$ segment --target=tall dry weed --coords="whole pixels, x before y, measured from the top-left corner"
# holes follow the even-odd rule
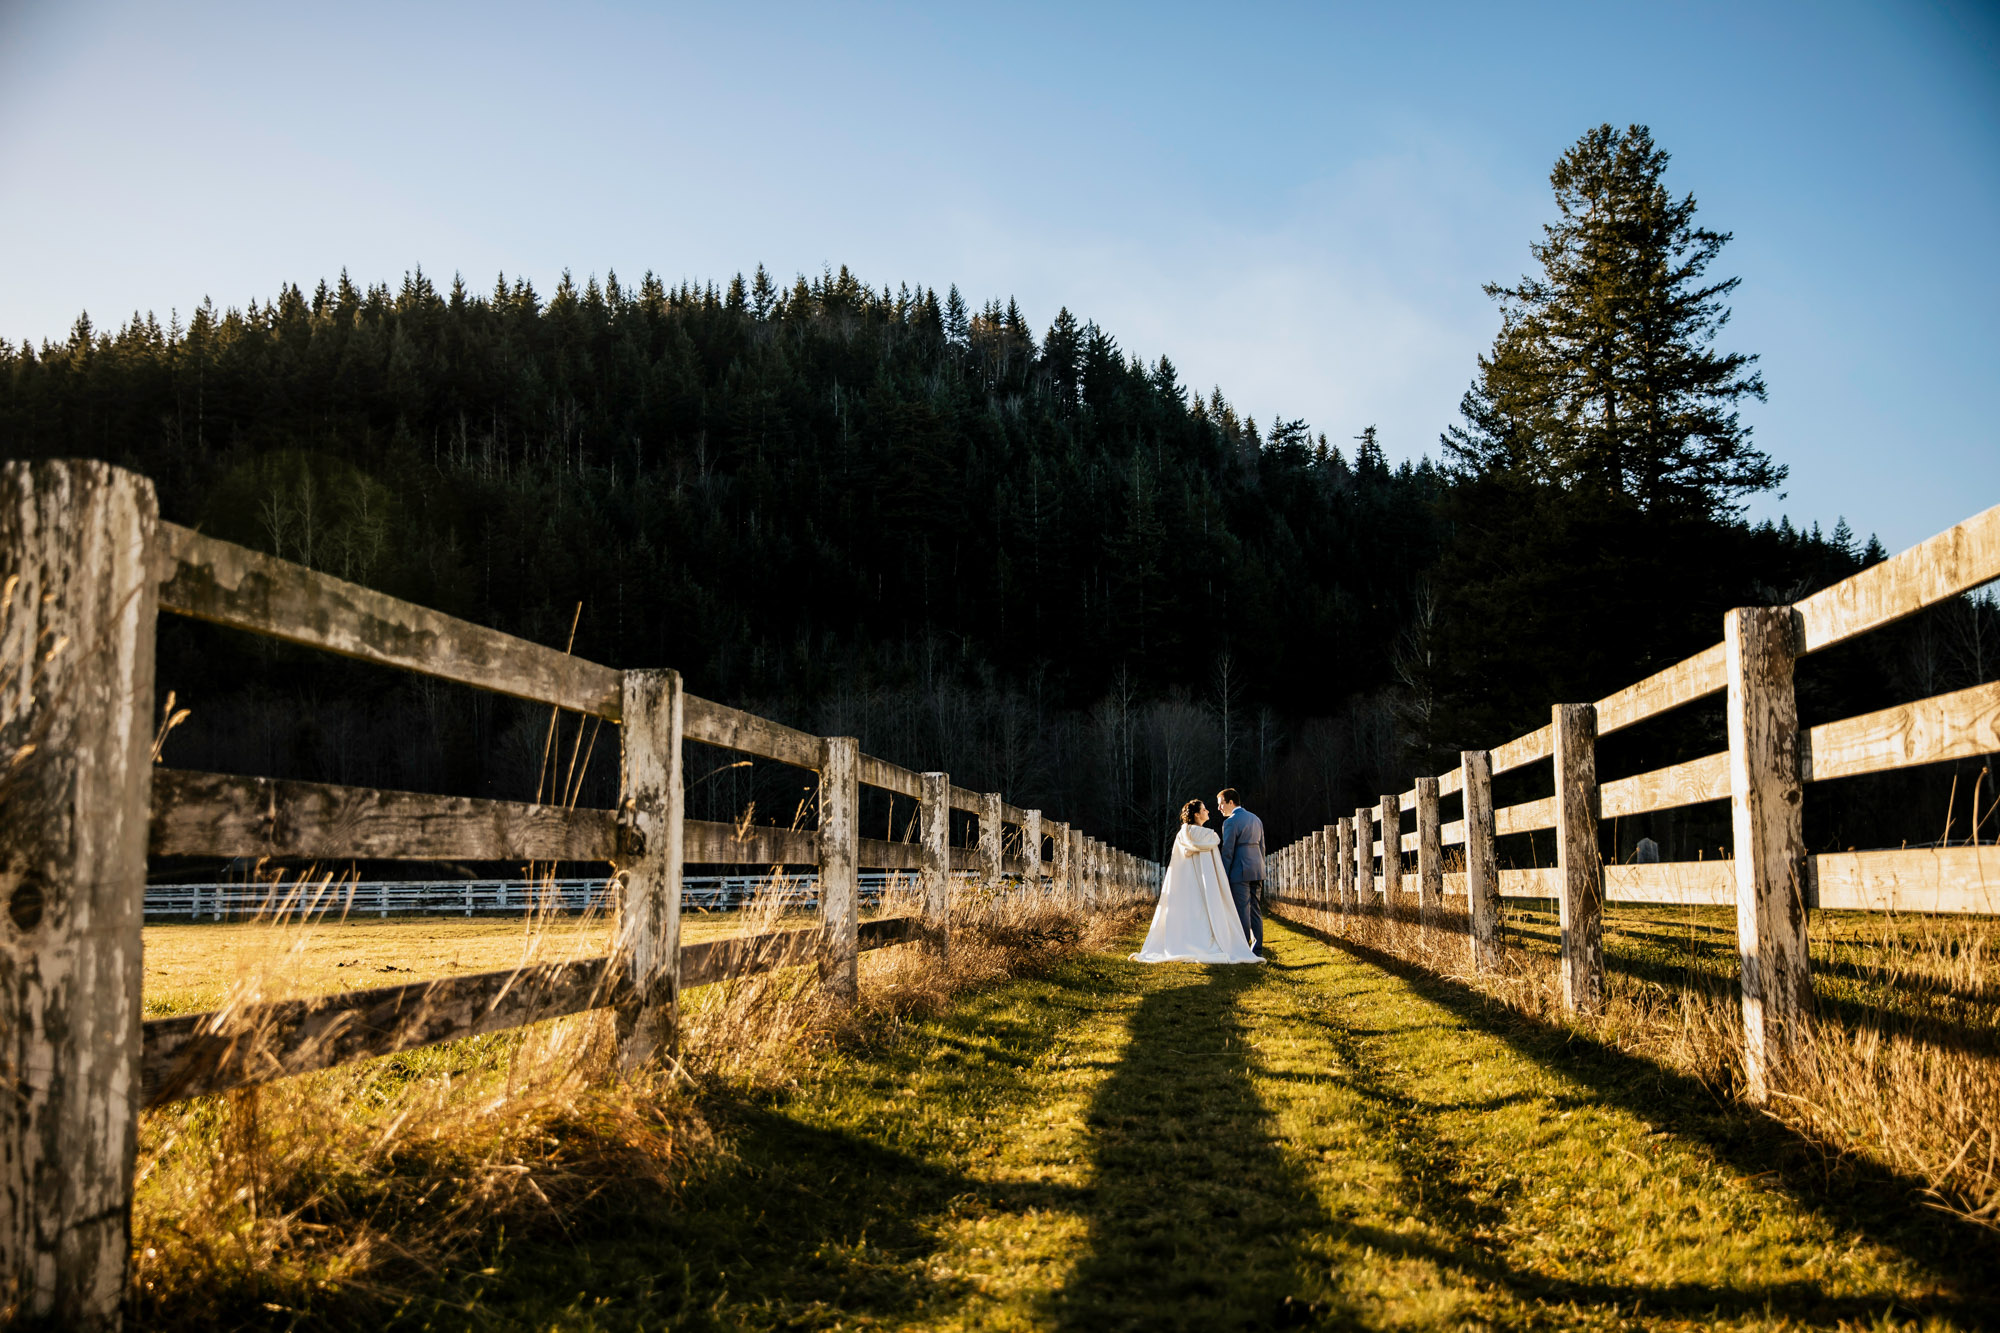
[[[830,1003],[811,965],[728,978],[685,995],[674,1057],[636,1077],[619,1076],[608,1013],[598,1011],[163,1107],[144,1116],[134,1228],[133,1307],[143,1327],[209,1328],[221,1312],[266,1316],[310,1307],[317,1316],[352,1316],[413,1299],[438,1274],[475,1262],[500,1235],[564,1233],[595,1207],[671,1207],[679,1190],[728,1152],[703,1110],[712,1096],[771,1090],[806,1076],[819,1049],[859,1034],[880,1038],[972,987],[1044,966],[1083,943],[1094,927],[1079,913],[1040,894],[969,895],[953,925],[947,962],[915,944],[864,953],[861,1004],[847,1011]],[[297,994],[296,968],[314,932],[339,929],[340,881],[306,875],[274,884],[264,914],[269,946],[242,954],[224,1006],[248,1018],[260,1003]],[[547,909],[522,921],[522,964],[605,951],[610,930],[579,930]],[[739,933],[754,934],[801,924],[775,879],[739,914]],[[911,899],[891,894],[882,910],[909,911]]]

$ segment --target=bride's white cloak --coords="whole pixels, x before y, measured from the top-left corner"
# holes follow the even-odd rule
[[[1201,825],[1183,825],[1175,841],[1152,923],[1142,949],[1131,957],[1142,962],[1192,961],[1206,963],[1252,963],[1262,961],[1250,947],[1229,892],[1219,853],[1220,835]]]

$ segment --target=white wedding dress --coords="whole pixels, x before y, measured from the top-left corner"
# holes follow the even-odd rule
[[[1229,891],[1219,854],[1220,835],[1200,825],[1184,824],[1176,838],[1152,923],[1142,949],[1131,958],[1146,963],[1185,961],[1208,963],[1253,963],[1262,961],[1250,947]]]

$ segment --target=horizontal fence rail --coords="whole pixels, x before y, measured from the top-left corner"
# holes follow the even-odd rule
[[[279,885],[230,882],[151,884],[145,888],[144,911],[148,918],[228,919],[309,916],[352,919],[416,913],[436,915],[527,915],[551,911],[575,914],[616,910],[616,886],[601,876],[596,878],[387,881],[309,881]],[[751,906],[788,910],[816,910],[820,904],[817,873],[774,875],[683,875],[681,899],[683,912],[735,912]],[[921,886],[914,872],[863,871],[857,878],[857,900],[864,910],[879,907],[888,896],[913,893]],[[976,870],[953,870],[952,881],[966,891],[982,882]],[[1027,887],[1025,878],[1016,873],[1005,878],[1004,891],[1017,892]],[[1054,894],[1054,878],[1044,875],[1036,883],[1038,893]]]
[[[1553,705],[1550,724],[1487,751],[1466,751],[1457,767],[1323,827],[1275,853],[1275,901],[1333,916],[1407,911],[1410,898],[1423,928],[1437,928],[1448,897],[1478,971],[1495,969],[1497,905],[1502,898],[1552,901],[1558,914],[1564,1002],[1573,1011],[1592,1011],[1602,1000],[1604,903],[1735,906],[1742,968],[1747,1082],[1753,1100],[1767,1098],[1771,1071],[1803,1029],[1811,984],[1803,928],[1808,909],[2000,914],[2000,848],[1971,845],[1806,853],[1800,810],[1808,784],[2000,753],[2000,681],[1807,728],[1798,725],[1792,673],[1797,659],[1865,634],[2000,578],[2000,505],[1937,536],[1788,607],[1733,610],[1724,620],[1722,642],[1593,703]],[[1735,846],[1727,859],[1604,865],[1597,840],[1601,820],[1730,800]],[[1729,749],[1605,783],[1596,776],[1597,739],[1716,695],[1724,695]],[[1552,764],[1555,794],[1493,808],[1492,778],[1545,760]],[[1501,869],[1495,840],[1544,830],[1556,832],[1556,865]],[[1460,797],[1461,817],[1443,821],[1439,802]]]
[[[10,1114],[0,1118],[0,1291],[13,1292],[24,1315],[63,1328],[116,1329],[125,1279],[137,1116],[141,1108],[598,1008],[614,1013],[619,1062],[629,1069],[670,1049],[682,989],[809,963],[833,1003],[856,998],[860,953],[909,942],[945,954],[955,907],[1026,891],[1090,912],[1154,894],[1160,868],[1030,809],[861,753],[853,737],[822,737],[688,693],[673,670],[616,670],[159,520],[151,482],[100,462],[0,464],[0,748],[15,764],[0,792],[9,868],[0,872],[0,1064],[15,1072]],[[614,810],[594,810],[164,769],[153,764],[154,641],[160,611],[613,722],[619,728],[619,794]],[[606,956],[140,1023],[145,916],[199,918],[335,908],[340,912],[606,910],[613,924]],[[603,863],[610,873],[591,879],[321,882],[274,904],[270,886],[146,885],[148,855],[227,859]],[[684,745],[692,741],[811,772],[817,784],[816,829],[741,826],[685,818]],[[814,928],[681,944],[681,910],[728,908],[764,892],[818,916]],[[919,834],[912,842],[861,838],[857,821],[863,785],[917,802]],[[917,910],[862,921],[894,891]],[[952,845],[953,811],[973,816],[974,843]],[[686,867],[762,866],[763,875],[686,874]]]

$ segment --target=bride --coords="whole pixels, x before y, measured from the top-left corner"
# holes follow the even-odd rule
[[[1205,827],[1210,815],[1200,799],[1188,802],[1181,812],[1182,826],[1176,838],[1153,921],[1142,949],[1131,958],[1146,963],[1185,961],[1208,963],[1252,963],[1262,961],[1251,949],[1230,895],[1219,855],[1220,836]]]

